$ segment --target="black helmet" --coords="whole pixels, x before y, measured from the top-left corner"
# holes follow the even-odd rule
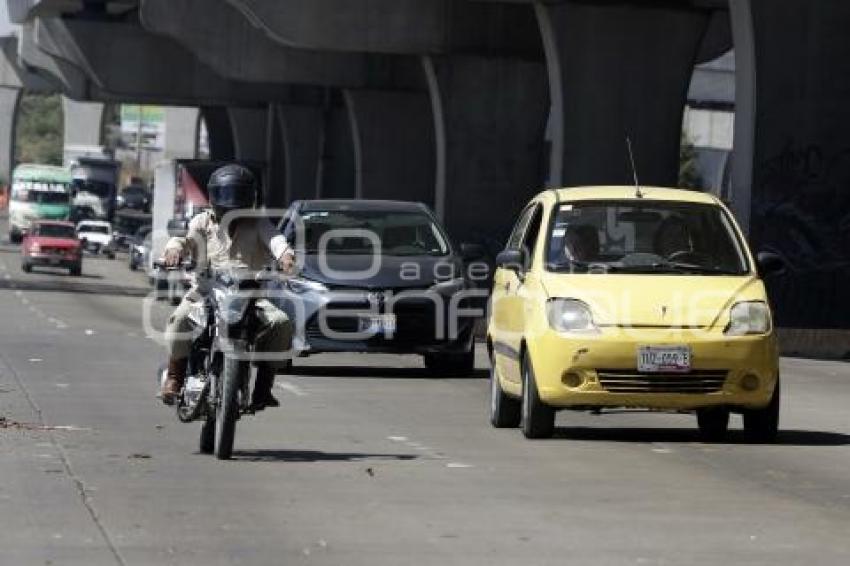
[[[240,165],[233,164],[221,167],[213,172],[208,183],[209,202],[217,214],[223,214],[230,210],[254,207],[256,192],[256,178],[250,170]]]

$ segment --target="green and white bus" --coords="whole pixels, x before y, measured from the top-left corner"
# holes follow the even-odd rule
[[[71,192],[72,175],[68,170],[61,167],[38,164],[20,164],[13,171],[9,203],[9,238],[14,243],[19,243],[34,221],[43,219],[66,220],[70,218],[72,197]]]

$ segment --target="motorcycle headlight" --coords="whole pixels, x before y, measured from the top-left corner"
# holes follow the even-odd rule
[[[730,313],[730,320],[724,332],[728,336],[738,336],[758,334],[767,334],[771,329],[771,320],[770,311],[766,303],[759,301],[748,301],[734,304],[731,308]]]
[[[584,333],[598,333],[599,331],[593,320],[589,307],[584,302],[573,299],[567,299],[557,298],[555,299],[550,299],[547,304],[547,315],[550,326],[555,330],[561,332]]]
[[[241,322],[244,317],[249,301],[249,297],[232,297],[227,300],[226,304],[221,310],[221,315],[224,321],[228,325],[233,325]]]
[[[286,287],[291,291],[298,294],[302,294],[310,292],[327,292],[328,290],[327,286],[319,282],[297,277],[286,279]]]

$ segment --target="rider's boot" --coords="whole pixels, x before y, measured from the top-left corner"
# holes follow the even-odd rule
[[[279,403],[272,393],[273,384],[274,384],[275,371],[273,367],[266,363],[259,363],[257,369],[257,373],[254,387],[252,395],[251,409],[255,411],[260,411],[267,407],[278,407]]]
[[[166,379],[163,384],[161,392],[161,398],[164,404],[169,405],[173,405],[176,399],[179,394],[185,380],[188,362],[188,358],[178,360],[172,359],[169,360]]]

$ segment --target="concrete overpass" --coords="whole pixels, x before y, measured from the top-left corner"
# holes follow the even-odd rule
[[[793,269],[770,285],[779,306],[778,321],[799,344],[802,336],[815,337],[810,344],[843,355],[850,321],[850,299],[843,291],[850,279],[850,145],[846,140],[850,117],[850,39],[844,31],[850,21],[850,5],[838,0],[384,0],[7,0],[11,19],[24,26],[19,55],[24,65],[49,77],[72,98],[93,101],[139,101],[202,106],[215,158],[262,158],[271,170],[266,200],[277,205],[304,196],[372,196],[420,199],[433,205],[458,240],[477,239],[497,248],[521,204],[541,186],[630,182],[623,137],[633,138],[642,183],[669,185],[676,183],[682,114],[693,66],[734,48],[736,56],[736,114],[731,205],[758,247],[772,247],[788,256]]]

